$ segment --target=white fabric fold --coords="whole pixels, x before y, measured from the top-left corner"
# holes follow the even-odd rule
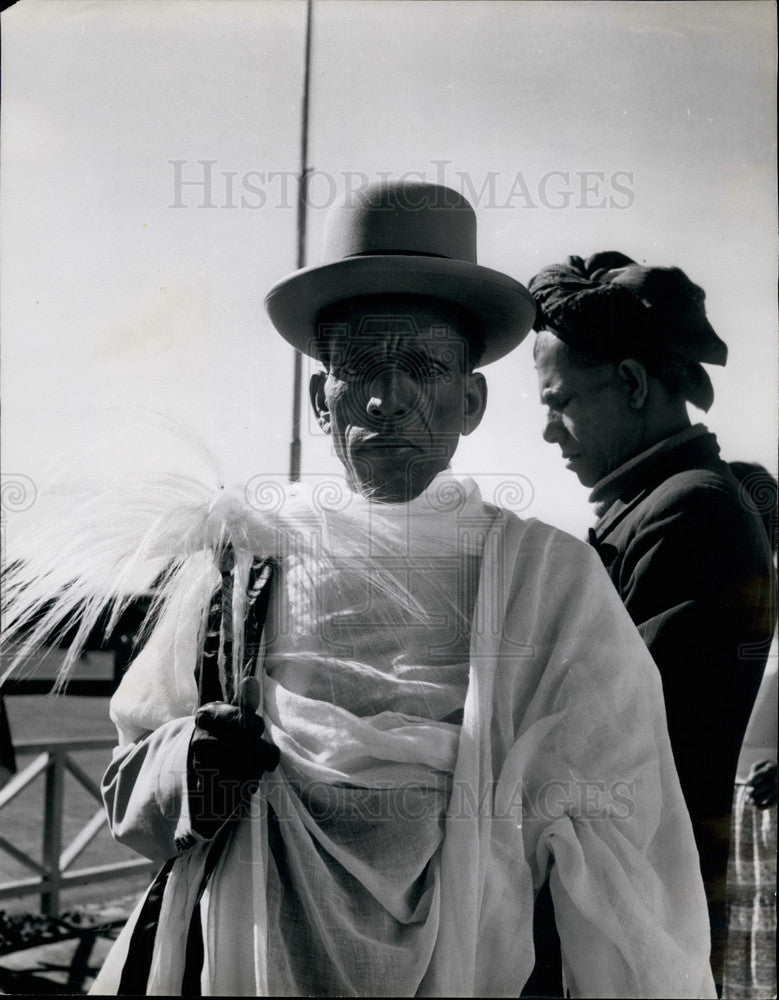
[[[532,922],[534,893],[549,872],[571,996],[714,997],[709,965],[707,916],[692,834],[673,765],[656,669],[598,561],[585,545],[542,524],[483,507],[475,484],[445,475],[435,490],[455,482],[458,502],[442,513],[427,495],[390,514],[409,533],[406,565],[384,561],[381,572],[396,573],[421,607],[421,616],[404,607],[389,608],[391,589],[365,604],[366,577],[343,570],[322,581],[319,608],[291,619],[268,638],[262,711],[283,760],[276,772],[265,777],[215,872],[202,912],[208,944],[204,994],[517,996],[533,967]],[[152,994],[176,992],[181,981],[177,953],[191,898],[187,872],[201,855],[199,846],[179,860],[156,947]],[[113,708],[124,733],[146,724],[147,708],[133,716],[134,679],[126,680]],[[277,615],[295,604],[293,563],[274,594]],[[94,989],[111,993],[117,970],[112,952]],[[184,714],[181,702],[171,698],[163,713]],[[334,615],[339,620],[338,650],[330,643]],[[158,657],[175,629],[168,623],[168,637],[157,638]],[[429,642],[430,621],[439,633]]]

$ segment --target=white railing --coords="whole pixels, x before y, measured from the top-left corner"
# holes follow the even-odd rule
[[[77,886],[154,872],[159,865],[144,859],[134,859],[78,869],[73,868],[75,862],[107,822],[98,785],[71,756],[79,752],[111,749],[116,741],[109,738],[69,739],[39,740],[15,743],[16,755],[34,754],[33,761],[8,781],[0,790],[0,813],[41,775],[46,780],[42,821],[43,839],[42,861],[37,861],[19,847],[0,835],[0,848],[33,874],[27,877],[0,883],[0,900],[35,895],[40,895],[40,913],[56,917],[60,911],[60,895],[63,890]],[[66,773],[70,773],[99,804],[99,808],[67,845],[63,843],[63,828]]]

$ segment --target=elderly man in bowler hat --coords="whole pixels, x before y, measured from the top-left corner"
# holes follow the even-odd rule
[[[692,833],[672,760],[658,677],[645,647],[592,549],[555,529],[485,503],[475,483],[448,468],[460,437],[475,430],[487,404],[483,367],[511,352],[533,325],[534,307],[528,292],[513,279],[476,263],[476,214],[458,192],[425,183],[386,182],[366,188],[330,212],[323,264],[294,273],[270,289],[266,308],[282,337],[323,364],[310,383],[313,410],[344,469],[346,486],[334,507],[311,510],[299,533],[303,541],[321,527],[316,547],[274,554],[281,566],[271,592],[264,647],[255,667],[263,695],[244,708],[214,702],[193,711],[194,693],[172,689],[165,670],[170,658],[185,666],[197,647],[184,593],[129,670],[111,705],[121,742],[103,782],[113,834],[142,853],[173,865],[155,939],[148,939],[142,906],[115,946],[95,989],[116,992],[136,940],[145,940],[146,992],[177,993],[188,982],[191,952],[198,958],[195,988],[208,995],[518,996],[533,971],[533,897],[549,882],[561,943],[566,988],[572,996],[713,996],[705,906]],[[224,786],[242,784],[244,811],[230,829],[223,825],[235,803],[227,795],[203,805],[209,769]],[[197,891],[224,829],[229,829],[204,894]],[[280,758],[263,742],[261,717]],[[190,949],[193,912],[201,936]],[[157,694],[152,705],[141,703],[150,685]]]
[[[773,627],[771,556],[759,518],[740,498],[738,483],[721,457],[716,439],[703,424],[691,424],[687,402],[707,412],[713,401],[713,388],[703,363],[725,365],[727,349],[706,318],[703,291],[678,268],[642,266],[619,252],[604,252],[545,268],[529,282],[538,306],[535,357],[542,403],[548,412],[543,439],[559,446],[566,464],[591,491],[598,519],[589,537],[650,651],[661,675],[673,752],[695,832],[708,899],[713,941],[712,964],[717,984],[721,983],[726,928],[725,891],[733,786],[741,742],[763,672]]]

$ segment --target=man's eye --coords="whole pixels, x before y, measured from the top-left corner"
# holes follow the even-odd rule
[[[348,378],[353,378],[365,373],[366,367],[365,362],[355,358],[340,361],[335,361],[332,365],[332,372],[336,377],[341,379]]]
[[[448,363],[448,359],[437,359],[428,358],[419,360],[417,369],[422,378],[429,380],[441,380],[445,382],[450,382],[454,377],[453,365]]]

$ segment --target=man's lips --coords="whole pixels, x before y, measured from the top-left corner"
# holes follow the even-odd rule
[[[363,438],[359,442],[355,442],[354,449],[359,452],[368,452],[374,454],[393,454],[408,450],[419,451],[419,446],[404,438],[376,436],[377,437]]]

